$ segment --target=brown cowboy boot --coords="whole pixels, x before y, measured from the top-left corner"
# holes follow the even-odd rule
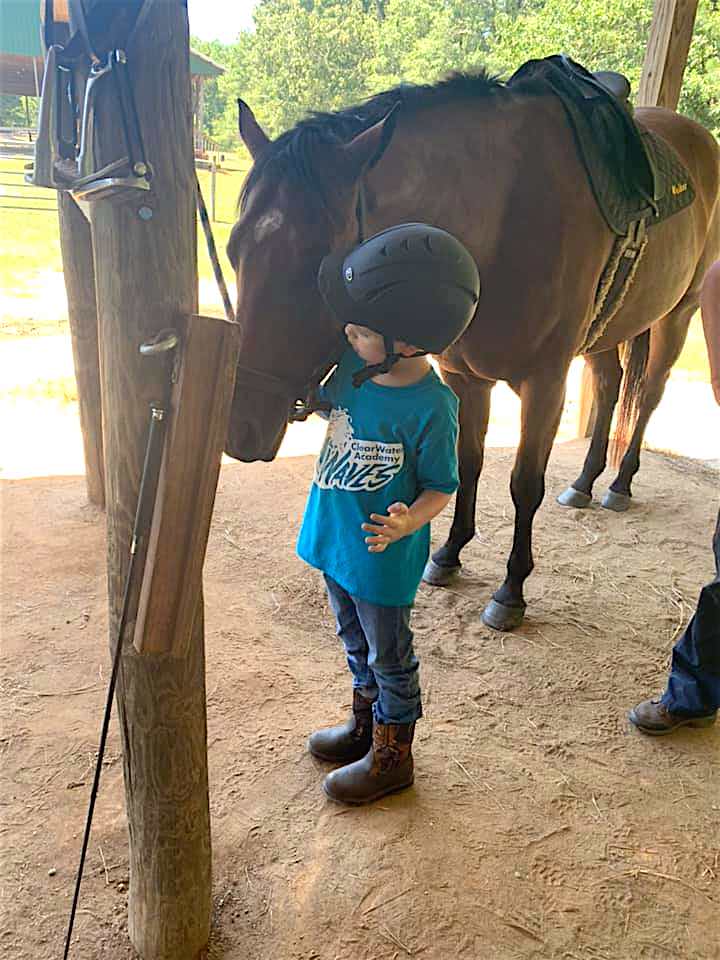
[[[372,740],[372,700],[368,700],[357,690],[353,690],[353,701],[352,712],[346,723],[314,731],[308,739],[308,748],[311,754],[323,760],[345,764],[351,763],[363,757],[371,746]]]
[[[351,804],[361,804],[370,802],[388,794],[401,790],[412,785],[414,778],[414,768],[411,750],[415,724],[374,724],[372,747],[362,759],[331,772],[323,782],[324,793],[333,801]]]

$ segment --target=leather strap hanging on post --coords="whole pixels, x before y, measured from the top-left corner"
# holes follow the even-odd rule
[[[202,192],[199,180],[196,180],[196,194],[197,206],[206,241],[210,261],[212,265],[215,278],[223,303],[227,319],[231,323],[236,322],[236,316],[228,292],[227,287],[219,260],[206,204]]]
[[[125,195],[129,191],[149,191],[152,169],[145,155],[125,49],[148,4],[137,0],[131,4],[114,5],[100,0],[68,0],[67,18],[55,19],[53,0],[45,0],[43,33],[47,54],[44,73],[34,163],[27,165],[26,182],[33,185],[68,191],[79,201],[112,198]],[[95,116],[98,90],[107,88],[112,92],[119,115],[117,154],[113,160],[100,166],[95,153]],[[77,74],[88,74],[81,103],[78,97]]]

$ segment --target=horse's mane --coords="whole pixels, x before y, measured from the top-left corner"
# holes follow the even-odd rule
[[[261,178],[270,177],[278,180],[289,177],[299,186],[315,193],[323,201],[322,188],[314,174],[312,161],[315,149],[319,144],[345,144],[363,130],[382,119],[396,104],[400,103],[403,117],[430,107],[490,96],[505,88],[503,82],[483,68],[473,73],[455,72],[445,79],[433,84],[402,84],[373,96],[361,103],[336,112],[314,112],[272,141],[255,162],[243,186],[239,199],[239,209],[243,209],[249,193]]]

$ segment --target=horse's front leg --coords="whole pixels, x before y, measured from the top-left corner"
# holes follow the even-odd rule
[[[523,585],[533,568],[532,547],[531,543],[533,518],[544,497],[546,467],[563,409],[568,364],[550,371],[546,369],[522,382],[518,391],[521,399],[521,437],[511,478],[511,493],[516,512],[513,543],[507,566],[507,577],[483,611],[482,619],[485,624],[497,630],[509,630],[520,625],[523,619],[526,605],[523,594]]]
[[[491,392],[495,382],[448,373],[443,377],[459,398],[459,430],[458,451],[459,485],[456,497],[454,517],[448,539],[432,556],[424,570],[423,581],[436,586],[444,586],[450,583],[460,570],[460,551],[474,537],[477,486],[483,463],[485,438],[489,420]]]

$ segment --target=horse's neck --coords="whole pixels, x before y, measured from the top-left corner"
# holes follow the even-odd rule
[[[398,222],[419,220],[437,224],[465,239],[477,260],[485,260],[498,250],[500,236],[506,225],[519,185],[535,181],[538,192],[548,189],[559,167],[558,150],[569,135],[557,104],[549,98],[527,98],[508,93],[427,109],[403,119],[379,165],[367,176],[368,198],[368,234]]]
[[[410,116],[399,124],[390,146],[377,166],[367,177],[369,201],[368,226],[374,230],[408,219],[426,220],[463,233],[469,216],[476,222],[479,214],[487,226],[493,218],[500,219],[502,202],[516,178],[518,165],[524,162],[521,154],[527,147],[531,129],[537,124],[527,103],[509,95],[505,99],[501,96],[430,108]]]

